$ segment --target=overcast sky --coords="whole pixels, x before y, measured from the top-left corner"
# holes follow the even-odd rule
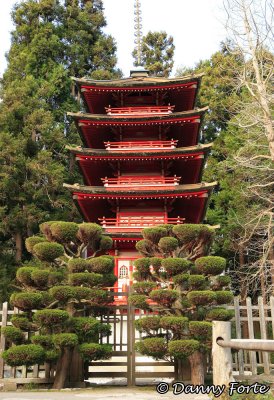
[[[219,48],[219,44],[225,37],[225,32],[223,27],[222,4],[222,0],[141,0],[143,21],[143,32],[144,36],[149,30],[155,31],[164,30],[174,37],[175,48],[175,64],[174,71],[181,66],[192,66],[201,59],[207,58]],[[105,8],[105,13],[107,20],[107,27],[105,31],[113,36],[116,40],[118,47],[118,65],[126,76],[128,75],[133,63],[131,55],[134,45],[134,0],[103,0]],[[0,72],[1,76],[6,67],[6,63],[4,55],[8,50],[10,45],[10,32],[12,29],[12,25],[10,17],[10,11],[17,0],[1,0],[0,28]]]

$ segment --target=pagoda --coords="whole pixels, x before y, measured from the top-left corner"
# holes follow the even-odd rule
[[[68,146],[75,158],[83,175],[84,184],[65,185],[72,193],[74,201],[85,221],[99,223],[113,240],[112,254],[116,256],[115,272],[118,278],[117,288],[121,289],[132,282],[133,260],[139,256],[135,248],[136,242],[142,238],[141,231],[145,228],[165,224],[202,223],[210,195],[216,183],[206,183],[201,181],[206,160],[212,144],[200,144],[202,122],[207,108],[197,109],[195,105],[202,75],[194,75],[171,79],[160,77],[151,77],[144,68],[138,67],[131,72],[129,78],[106,81],[73,78],[81,95],[86,112],[68,113],[74,120],[83,142],[83,147]]]

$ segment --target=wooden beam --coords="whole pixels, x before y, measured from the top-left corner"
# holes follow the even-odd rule
[[[230,348],[239,350],[264,351],[274,352],[274,340],[252,339],[239,339],[225,340],[221,338],[217,340],[217,344],[223,348]]]

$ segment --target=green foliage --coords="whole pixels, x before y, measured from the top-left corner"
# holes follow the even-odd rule
[[[80,241],[89,247],[93,250],[95,250],[96,246],[96,245],[101,238],[103,231],[102,227],[97,224],[93,223],[83,223],[79,225],[78,237]]]
[[[153,255],[152,242],[146,239],[145,239],[137,242],[136,247],[137,251],[144,256],[145,256],[149,257]]]
[[[225,275],[222,275],[217,277],[216,281],[219,287],[226,287],[230,285],[231,283],[231,279],[230,277]]]
[[[105,344],[101,345],[96,343],[84,343],[79,346],[79,349],[80,353],[85,361],[89,361],[106,360],[111,358],[112,354],[112,346],[110,345]]]
[[[7,342],[16,344],[20,344],[24,342],[25,338],[24,333],[19,328],[12,326],[1,327],[1,334],[3,334],[7,341]]]
[[[217,275],[224,271],[224,270],[226,266],[226,261],[224,258],[216,256],[208,256],[206,257],[202,257],[198,258],[195,262],[195,266],[199,271],[200,272],[206,275]]]
[[[177,299],[179,295],[179,293],[175,290],[162,289],[159,289],[151,291],[150,296],[151,299],[161,305],[167,307],[171,307],[172,305]]]
[[[224,291],[225,290],[221,291],[215,291],[217,304],[221,304],[220,305],[224,304],[228,304],[232,302],[233,298],[233,293],[229,291]]]
[[[162,259],[157,257],[153,257],[151,258],[150,259],[150,263],[153,268],[154,272],[157,273],[158,273],[160,268],[161,268]]]
[[[86,298],[87,299],[88,299],[90,305],[95,307],[99,307],[100,305],[104,305],[108,304],[111,300],[107,292],[107,291],[99,289],[90,289],[89,295],[83,296],[83,290],[87,289],[88,288],[77,287],[76,290],[77,296],[82,299]]]
[[[26,238],[25,243],[26,248],[28,252],[32,253],[33,252],[33,248],[36,244],[40,243],[45,242],[45,238],[38,236],[34,236]]]
[[[216,300],[216,296],[215,292],[209,290],[206,290],[202,291],[192,291],[187,294],[187,297],[190,302],[194,305],[208,305],[212,304]]]
[[[167,231],[165,228],[161,227],[156,227],[152,228],[145,228],[142,232],[144,239],[149,241],[153,243],[154,244],[158,244],[160,239],[166,236],[167,235]]]
[[[44,348],[48,349],[52,348],[53,344],[53,340],[51,335],[35,335],[31,337],[31,341],[33,344],[42,346]]]
[[[155,289],[155,283],[150,281],[141,281],[143,282],[138,282],[133,284],[132,287],[134,291],[138,294],[148,295],[152,290],[154,287]]]
[[[118,278],[117,277],[117,276],[112,273],[110,274],[103,274],[102,277],[101,285],[107,287],[113,287]]]
[[[70,319],[70,326],[73,332],[77,334],[78,338],[83,342],[84,341],[98,341],[99,337],[98,338],[99,330],[101,325],[100,321],[94,318],[90,317],[74,317]],[[105,326],[109,328],[110,330],[110,326]]]
[[[206,319],[210,321],[215,321],[213,320],[220,321],[228,321],[232,319],[234,315],[234,311],[232,310],[228,310],[224,308],[218,307],[220,308],[214,308],[208,311],[206,315]]]
[[[33,329],[33,324],[29,321],[28,317],[24,314],[14,314],[11,319],[11,322],[15,327],[20,329],[24,331],[28,331],[31,329]]]
[[[52,340],[55,347],[56,346],[58,348],[63,348],[67,347],[72,348],[78,345],[78,337],[76,334],[70,333],[60,333],[52,336]]]
[[[47,270],[34,269],[31,273],[31,279],[37,286],[42,288],[47,286],[50,273],[50,272],[51,271]]]
[[[64,286],[56,286],[49,289],[49,292],[52,297],[56,300],[63,304],[65,303],[72,298],[75,297],[75,288],[70,286],[66,286],[68,285]]]
[[[133,294],[129,296],[128,295],[128,300],[129,304],[130,304],[137,308],[143,309],[147,309],[148,307],[147,300],[147,296],[139,294]]]
[[[151,259],[149,258],[139,258],[134,261],[135,266],[137,270],[141,275],[141,276],[145,277],[149,276],[150,272]]]
[[[12,305],[20,309],[21,310],[26,310],[26,311],[39,308],[41,307],[43,299],[43,295],[41,293],[29,292],[23,292],[19,293],[13,293],[10,299]]]
[[[160,317],[156,316],[151,316],[149,317],[145,317],[135,320],[135,325],[136,329],[140,332],[146,332],[144,333],[150,334],[151,332],[149,331],[156,331],[160,329]]]
[[[168,278],[169,277],[172,277],[186,271],[190,268],[191,264],[189,261],[181,258],[166,258],[162,260],[162,267],[164,267],[167,273]]]
[[[141,65],[145,66],[149,71],[151,76],[163,76],[168,77],[172,70],[174,63],[173,59],[175,47],[173,43],[173,37],[168,35],[165,31],[153,32],[149,31],[147,35],[142,38],[141,49]],[[138,62],[137,52],[135,48],[132,54],[134,58],[134,65],[137,66]]]
[[[77,273],[69,274],[68,278],[68,282],[70,285],[77,286],[86,285],[90,287],[98,286],[102,283],[103,277],[101,274],[84,272],[82,273]]]
[[[188,287],[188,283],[190,275],[191,274],[186,273],[182,273],[182,274],[177,275],[173,277],[173,281],[175,285],[180,285],[185,287],[186,288]]]
[[[114,267],[114,261],[112,257],[109,257],[102,256],[98,257],[87,260],[89,271],[94,272],[100,274],[108,274],[112,272]]]
[[[33,248],[33,251],[36,257],[40,259],[42,261],[52,262],[57,258],[63,256],[64,252],[64,248],[61,244],[55,243],[45,242],[44,242],[36,244]]]
[[[201,290],[205,288],[206,284],[206,278],[202,275],[190,275],[188,281],[190,288],[190,290],[200,289]]]
[[[164,237],[160,239],[158,245],[162,252],[167,254],[172,252],[175,251],[179,244],[177,239],[173,237]]]
[[[113,245],[113,241],[111,237],[107,236],[102,236],[99,243],[99,250],[102,251],[106,251],[111,249]]]
[[[160,338],[154,337],[156,338],[148,338],[144,339],[141,341],[136,343],[135,346],[136,350],[139,352],[143,355],[150,356],[156,359],[160,359],[164,357],[164,356],[167,352],[167,346],[165,341],[164,338]]]
[[[42,310],[38,310],[34,315],[34,321],[38,323],[40,326],[45,327],[53,327],[57,325],[64,325],[69,318],[69,315],[67,311],[54,309],[46,309]]]
[[[206,238],[210,245],[214,235],[214,231],[208,227],[204,225],[198,224],[183,224],[181,225],[175,225],[173,228],[173,232],[176,236],[182,245],[183,244],[194,243],[198,239],[201,237]]]
[[[187,317],[179,316],[163,316],[165,317],[161,317],[160,324],[162,328],[167,330],[171,330],[176,338],[180,338],[182,334],[185,334],[187,326],[188,326],[188,319]]]
[[[61,354],[57,349],[50,349],[45,351],[45,362],[49,362],[49,363],[53,362],[57,362],[57,361],[59,358]]]
[[[29,344],[24,345],[20,345],[12,347],[2,353],[2,356],[8,365],[13,366],[19,366],[23,365],[30,366],[36,364],[40,364],[44,362],[45,352],[43,348],[39,345]]]
[[[192,355],[194,352],[199,350],[200,346],[200,345],[199,341],[192,339],[188,340],[176,340],[169,342],[168,346],[168,350],[170,354],[170,355],[176,359],[185,359]]]
[[[202,321],[190,321],[189,324],[189,331],[191,335],[195,339],[202,341],[206,340],[207,339],[211,340],[212,334],[212,325],[210,322]]]
[[[29,286],[31,286],[33,282],[32,278],[31,277],[32,272],[36,270],[32,267],[22,267],[17,270],[16,275],[17,280],[24,285]]]
[[[57,221],[59,222],[55,222],[50,225],[50,230],[53,238],[56,242],[63,243],[70,243],[71,241],[75,242],[76,236],[79,228],[78,224],[71,222]]]
[[[74,258],[68,261],[68,268],[69,272],[74,273],[78,273],[87,271],[89,267],[88,261],[82,258]]]

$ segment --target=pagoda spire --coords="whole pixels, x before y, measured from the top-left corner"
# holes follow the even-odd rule
[[[141,1],[139,0],[135,0],[134,7],[135,8],[134,13],[135,17],[134,18],[135,40],[137,55],[137,63],[139,67],[141,64],[141,56],[142,50],[141,52],[142,32],[142,25],[141,6]]]

